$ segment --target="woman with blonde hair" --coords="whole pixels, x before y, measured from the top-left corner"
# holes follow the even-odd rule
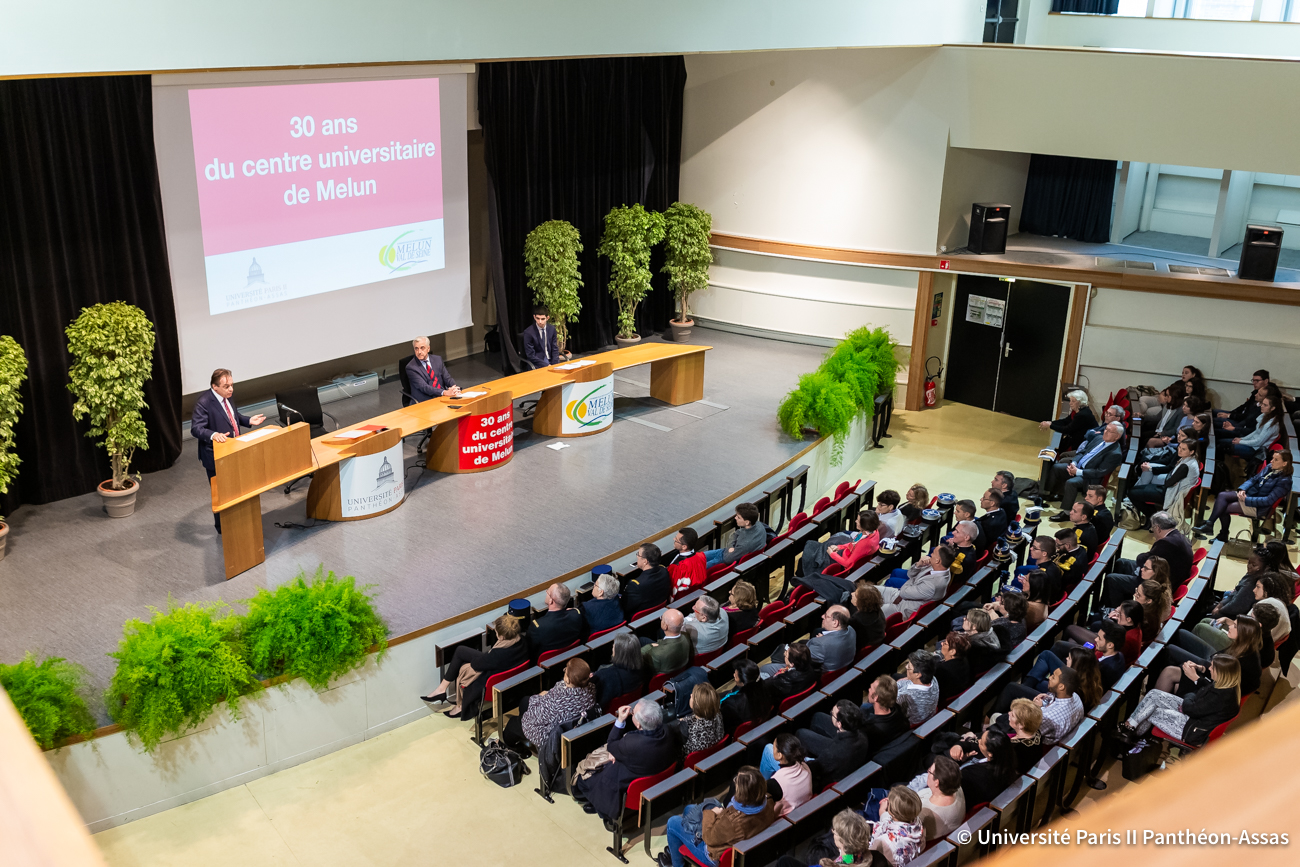
[[[1149,690],[1129,718],[1121,724],[1121,733],[1131,741],[1157,727],[1170,736],[1193,746],[1203,745],[1214,728],[1233,719],[1240,710],[1240,665],[1237,659],[1226,654],[1216,654],[1208,666],[1196,666],[1195,692],[1185,698],[1157,689]]]
[[[1217,651],[1191,632],[1180,630],[1166,647],[1166,656],[1173,664],[1163,668],[1154,688],[1184,696],[1192,691],[1200,669],[1205,668]],[[1224,618],[1223,629],[1229,640],[1228,646],[1220,652],[1238,659],[1240,666],[1240,692],[1244,697],[1253,694],[1260,686],[1263,666],[1262,651],[1267,634],[1254,616],[1241,615],[1235,618]]]
[[[931,498],[927,487],[917,482],[908,489],[905,502],[899,508],[909,523],[919,522],[921,518],[921,511],[929,507]]]
[[[454,706],[443,714],[452,719],[471,718],[478,712],[484,693],[485,685],[490,675],[509,670],[527,662],[529,658],[527,644],[523,640],[523,629],[519,620],[509,615],[502,615],[493,622],[492,629],[498,639],[489,651],[483,652],[463,645],[457,648],[449,664],[445,667],[443,679],[433,694],[421,697],[426,703],[449,702]]]
[[[757,623],[760,610],[755,588],[748,582],[742,580],[736,582],[730,590],[728,602],[722,609],[727,612],[729,633],[728,640],[729,644],[736,634],[753,628]]]
[[[1068,415],[1053,421],[1044,421],[1040,423],[1040,429],[1051,430],[1061,434],[1060,442],[1057,451],[1058,455],[1073,449],[1082,442],[1087,431],[1098,426],[1097,418],[1089,404],[1088,394],[1081,389],[1074,389],[1066,394],[1070,410]]]

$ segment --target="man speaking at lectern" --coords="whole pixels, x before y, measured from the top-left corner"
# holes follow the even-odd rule
[[[429,353],[430,345],[427,337],[422,336],[414,339],[412,343],[415,357],[408,363],[406,369],[411,388],[410,397],[417,403],[445,394],[450,397],[458,397],[461,390],[447,371],[440,357]]]
[[[193,410],[191,424],[191,433],[198,441],[199,457],[210,481],[215,474],[213,442],[224,442],[228,437],[239,436],[239,426],[256,426],[265,422],[265,415],[259,414],[251,417],[240,415],[231,402],[233,395],[233,376],[229,369],[217,369],[212,373],[210,390],[200,395]],[[220,514],[214,512],[214,522],[218,533],[221,533]]]

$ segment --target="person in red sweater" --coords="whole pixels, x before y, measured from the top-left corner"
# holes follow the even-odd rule
[[[688,526],[681,529],[675,534],[673,551],[665,564],[672,582],[672,597],[677,598],[704,584],[707,576],[707,569],[703,552],[697,552],[698,535],[694,529]]]
[[[880,549],[880,517],[872,510],[863,510],[857,516],[857,533],[836,533],[824,542],[811,540],[806,543],[798,570],[798,575],[812,575],[826,570],[833,562],[843,567],[862,562]]]

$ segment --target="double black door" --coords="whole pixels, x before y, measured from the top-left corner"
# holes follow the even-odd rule
[[[944,398],[1030,420],[1054,419],[1062,353],[1070,306],[1070,287],[1022,280],[1011,282],[992,277],[959,274],[955,293]]]

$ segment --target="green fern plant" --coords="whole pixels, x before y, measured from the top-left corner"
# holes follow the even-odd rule
[[[88,674],[83,667],[58,657],[48,657],[38,662],[34,654],[29,653],[16,665],[0,665],[0,684],[11,699],[35,741],[45,750],[56,748],[72,736],[88,737],[97,727],[82,694],[88,682]]]
[[[170,603],[167,611],[153,609],[150,621],[133,619],[124,624],[124,635],[117,651],[109,654],[119,662],[106,694],[109,714],[130,735],[138,738],[146,752],[152,752],[166,735],[183,733],[203,723],[218,702],[226,701],[233,717],[239,718],[239,697],[263,688],[243,655],[241,621],[224,602],[191,603],[179,608]]]
[[[836,378],[830,373],[820,369],[800,376],[797,388],[786,396],[778,409],[778,418],[782,428],[791,438],[802,439],[804,428],[816,429],[820,435],[833,437],[831,460],[836,466],[841,462],[846,438],[858,409],[852,387]]]
[[[245,644],[248,660],[253,669],[266,676],[288,675],[303,678],[316,689],[323,689],[335,678],[364,664],[370,646],[378,645],[380,657],[386,652],[388,628],[373,606],[368,586],[358,588],[352,575],[341,579],[319,566],[309,584],[305,573],[271,591],[262,588],[248,603],[248,613],[245,619]]]

